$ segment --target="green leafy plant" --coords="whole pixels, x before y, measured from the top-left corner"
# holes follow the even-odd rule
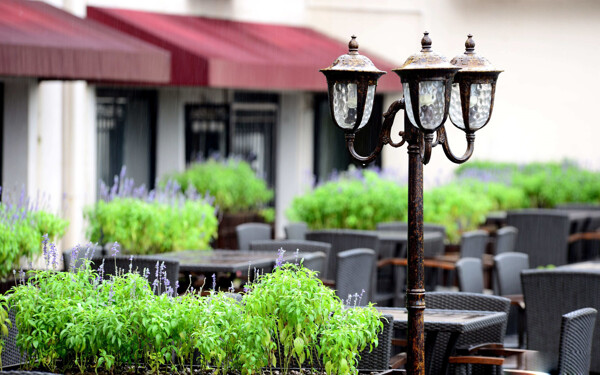
[[[296,197],[287,211],[287,217],[292,221],[305,221],[311,229],[339,228],[358,229],[375,229],[377,222],[406,220],[408,212],[407,193],[407,188],[383,177],[375,171],[369,170],[352,172],[342,175],[338,179],[324,183],[302,196]]]
[[[93,206],[86,208],[84,214],[89,223],[87,233],[92,242],[111,243],[117,242],[130,254],[148,254],[190,249],[210,249],[210,242],[216,237],[218,224],[214,208],[208,200],[196,194],[183,194],[176,185],[170,184],[165,188],[147,192],[141,188],[137,190],[132,189],[133,181],[125,179],[121,184],[118,179],[114,188],[104,188],[103,198]]]
[[[64,235],[69,222],[56,215],[39,208],[39,204],[35,204],[24,198],[23,192],[17,204],[0,202],[0,278],[4,278],[9,275],[11,271],[19,267],[19,263],[22,258],[31,258],[42,253],[42,236],[47,235],[49,239],[56,241]],[[10,202],[10,198],[4,200]]]
[[[208,194],[215,198],[215,204],[220,210],[230,213],[237,213],[262,210],[267,203],[273,198],[273,191],[268,188],[265,181],[257,176],[248,163],[240,160],[232,159],[221,161],[211,159],[204,162],[191,164],[184,172],[168,175],[161,184],[166,185],[168,180],[175,180],[185,193],[192,188],[200,194]],[[268,211],[265,218],[269,218]]]
[[[18,331],[17,343],[30,360],[27,368],[40,367],[45,370],[83,373],[105,371],[112,373],[131,373],[140,371],[140,366],[153,373],[181,373],[187,365],[195,365],[222,375],[232,372],[255,374],[265,369],[282,368],[282,374],[288,374],[290,365],[293,360],[302,367],[323,368],[331,375],[355,373],[359,351],[377,345],[377,335],[382,326],[379,313],[371,306],[363,308],[348,308],[335,296],[334,291],[324,286],[313,272],[295,264],[281,264],[281,256],[274,272],[262,275],[249,285],[241,302],[227,293],[212,291],[207,295],[191,290],[177,297],[164,281],[166,292],[158,296],[153,293],[146,278],[150,270],[131,270],[105,280],[102,267],[93,272],[87,259],[83,265],[68,272],[56,272],[56,246],[46,244],[44,249],[45,259],[49,261],[47,270],[29,271],[28,282],[22,280],[0,303],[0,307],[10,306],[15,312]],[[160,266],[156,272],[166,279]]]

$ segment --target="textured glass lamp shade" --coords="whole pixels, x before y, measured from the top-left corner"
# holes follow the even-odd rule
[[[469,104],[467,117],[468,125],[468,130],[474,131],[478,130],[486,124],[489,118],[491,112],[492,98],[492,83],[472,83],[470,86]],[[462,130],[466,130],[462,109],[461,102],[460,88],[458,83],[454,83],[452,87],[450,107],[450,118],[453,124]]]
[[[355,128],[357,118],[358,92],[357,83],[334,83],[333,102],[334,116],[337,124],[344,129],[351,129]],[[375,91],[375,85],[369,85],[367,91],[367,96],[365,101],[365,105],[361,122],[357,129],[360,129],[366,125],[370,117],[372,111]]]
[[[419,118],[421,126],[425,129],[430,130],[434,130],[440,126],[444,120],[445,98],[445,82],[440,80],[426,81],[419,82],[419,94],[418,98]],[[410,121],[413,126],[418,127],[413,111],[413,107],[410,93],[409,82],[404,82],[403,87],[407,114]]]

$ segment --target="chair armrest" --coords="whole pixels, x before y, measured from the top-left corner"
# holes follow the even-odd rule
[[[454,364],[476,364],[489,365],[502,366],[504,363],[504,358],[499,357],[477,356],[453,356],[448,359],[449,363]]]
[[[405,353],[399,353],[390,358],[390,368],[393,369],[397,369],[401,367],[401,366],[405,366],[407,362],[407,354]]]

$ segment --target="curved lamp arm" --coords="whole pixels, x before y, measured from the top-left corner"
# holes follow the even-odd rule
[[[394,122],[395,116],[400,110],[405,108],[404,102],[404,98],[394,101],[383,115],[384,119],[381,133],[378,145],[376,147],[369,156],[362,156],[357,153],[354,147],[355,133],[348,133],[345,135],[347,147],[352,157],[356,160],[365,163],[372,162],[381,151],[385,144],[389,144],[394,147],[400,147],[405,143],[404,134],[402,131],[398,134],[402,137],[402,140],[398,142],[393,142],[391,139],[391,129]]]
[[[437,131],[437,137],[436,144],[441,144],[444,152],[449,160],[457,164],[465,163],[472,155],[474,150],[475,133],[466,133],[467,144],[467,148],[464,154],[460,157],[455,156],[450,149],[444,126],[441,126]]]

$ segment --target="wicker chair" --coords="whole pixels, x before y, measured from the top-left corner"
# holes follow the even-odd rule
[[[570,232],[570,222],[567,213],[554,210],[534,209],[526,209],[528,210],[511,211],[507,212],[507,224],[515,227],[519,230],[514,251],[525,253],[529,255],[530,267],[534,268],[540,266],[553,265],[557,266],[566,264],[568,259],[568,239]]]
[[[456,272],[458,280],[459,289],[461,292],[482,293],[484,288],[483,273],[482,263],[481,258],[467,257],[459,259],[456,263]]]
[[[295,223],[291,223],[285,226],[284,229],[287,240],[305,240],[306,233],[308,229],[307,223],[303,222],[297,222]]]
[[[510,226],[506,226],[497,230],[496,235],[494,251],[494,254],[497,255],[507,252],[514,252],[518,233],[518,229],[514,227]]]
[[[461,237],[460,248],[460,258],[472,257],[482,259],[484,253],[485,253],[487,245],[489,241],[489,236],[487,232],[483,230],[474,230],[463,233]]]
[[[376,228],[379,231],[408,231],[408,223],[400,221],[393,221],[391,222],[385,222],[377,223]],[[445,239],[446,235],[446,229],[444,225],[437,224],[431,223],[423,223],[423,231],[439,232]]]
[[[336,276],[337,262],[337,254],[346,250],[358,248],[365,248],[375,250],[377,261],[380,247],[378,236],[373,232],[357,230],[339,229],[331,229],[329,230],[309,231],[306,235],[307,240],[331,243],[331,248],[327,260],[327,265],[323,279],[334,280]],[[367,299],[371,301],[379,303],[383,301],[393,300],[395,289],[394,281],[390,282],[394,275],[392,266],[386,267],[382,269],[377,269],[374,263],[372,273],[372,285],[376,285]],[[383,286],[390,286],[392,290],[388,291],[383,289]]]
[[[383,324],[383,330],[378,335],[378,345],[370,353],[368,347],[360,353],[360,359],[357,368],[362,372],[388,370],[391,356],[391,343],[393,331],[393,316],[389,315],[384,315],[380,318]]]
[[[148,279],[150,286],[157,295],[165,291],[169,284],[176,294],[176,286],[178,282],[179,274],[179,262],[171,259],[164,259],[153,257],[135,256],[131,257],[123,256],[118,256],[114,257],[111,256],[102,258],[92,258],[92,267],[97,270],[103,263],[104,275],[104,279],[109,279],[110,275],[114,275],[129,272],[131,267],[131,271],[143,274],[144,269],[148,269]],[[166,272],[167,277],[165,281],[160,283],[158,287],[154,288],[154,283],[156,279],[156,268],[158,264],[162,265],[164,261],[164,272]],[[160,275],[161,280],[164,280],[164,276]]]
[[[269,224],[261,223],[244,223],[236,226],[236,232],[239,250],[249,250],[249,246],[251,241],[260,240],[267,240],[272,238],[271,233],[271,227]]]
[[[536,350],[547,354],[552,361],[549,370],[557,370],[556,350],[559,346],[561,315],[585,307],[600,308],[600,273],[568,270],[545,270],[532,269],[523,271],[521,275],[524,298],[527,311],[526,317],[527,327],[527,349]],[[600,353],[600,332],[597,320],[592,342],[592,353]],[[590,368],[592,372],[600,372],[600,356],[594,355],[591,360]]]
[[[561,317],[559,345],[553,353],[545,353],[541,356],[538,355],[530,366],[536,371],[516,369],[503,369],[504,374],[526,375],[550,373],[549,364],[555,363],[558,356],[558,370],[550,372],[560,375],[589,374],[593,333],[597,314],[597,310],[590,308],[583,308],[565,314]],[[490,370],[497,370],[500,374],[503,360],[497,356],[519,355],[526,354],[522,351],[494,349],[492,360],[497,361]],[[458,374],[480,374],[480,371],[476,372],[470,367],[472,363],[481,359],[466,357],[462,357],[467,359],[459,368]]]
[[[8,314],[9,320],[10,318],[12,324],[9,328],[8,336],[3,337],[4,343],[4,347],[1,354],[2,366],[4,368],[13,368],[25,363],[27,362],[27,357],[21,353],[17,346],[16,339],[18,332],[15,322],[15,309],[10,309]]]
[[[372,294],[372,274],[376,259],[376,253],[371,249],[360,248],[343,251],[337,254],[337,264],[335,282],[336,295],[343,300],[350,300],[349,296],[362,295],[356,302],[346,302],[350,305],[355,304],[361,306],[367,305],[369,301],[368,296]],[[362,294],[363,289],[367,294]]]

